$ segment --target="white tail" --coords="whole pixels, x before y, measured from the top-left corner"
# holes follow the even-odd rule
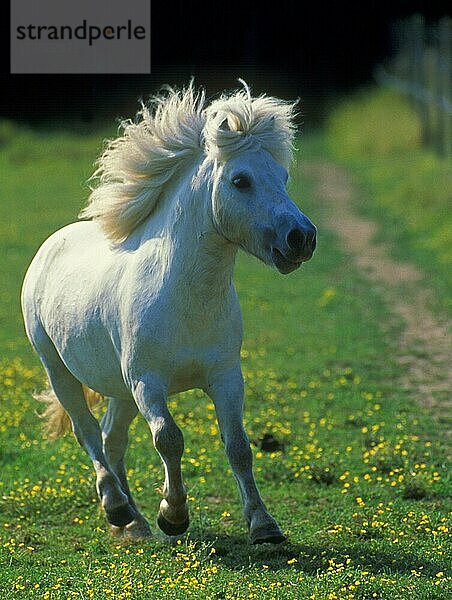
[[[71,421],[69,416],[51,388],[49,388],[39,393],[35,394],[33,398],[47,405],[43,413],[39,415],[45,421],[44,426],[44,430],[46,435],[49,439],[54,440],[60,437],[71,430]],[[99,403],[104,400],[104,396],[83,385],[83,391],[87,404],[90,409]]]

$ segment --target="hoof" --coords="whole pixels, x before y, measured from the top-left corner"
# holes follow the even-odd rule
[[[112,510],[106,510],[106,514],[108,522],[112,525],[118,527],[123,527],[129,524],[135,519],[136,515],[135,510],[128,504],[126,504]]]
[[[152,537],[152,532],[148,522],[141,516],[135,519],[130,523],[123,528],[123,535],[126,540],[140,540]]]
[[[111,535],[124,541],[140,541],[154,537],[148,523],[140,514],[134,520],[124,527],[118,527],[110,524],[110,531]]]
[[[157,519],[158,526],[162,532],[169,536],[176,536],[181,535],[187,531],[189,524],[189,520],[188,518],[184,521],[180,523],[172,523],[167,520],[160,512]]]
[[[285,541],[287,538],[282,532],[279,528],[271,529],[266,528],[262,527],[255,530],[250,534],[250,540],[253,545],[262,544],[264,543],[279,544]]]

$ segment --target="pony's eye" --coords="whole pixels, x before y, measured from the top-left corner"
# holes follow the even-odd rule
[[[232,183],[236,188],[241,189],[246,189],[250,187],[251,185],[250,179],[245,175],[238,175],[232,179]]]

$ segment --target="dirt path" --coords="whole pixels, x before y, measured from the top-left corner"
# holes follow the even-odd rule
[[[396,316],[400,317],[405,325],[396,347],[396,357],[406,373],[401,379],[400,385],[411,390],[420,404],[429,408],[434,415],[444,417],[451,408],[452,384],[452,340],[450,323],[440,321],[429,309],[429,292],[419,283],[425,275],[413,265],[396,261],[390,255],[390,247],[384,244],[377,244],[374,239],[379,227],[375,222],[357,215],[353,208],[357,198],[357,193],[349,176],[343,169],[334,164],[311,162],[303,166],[303,171],[315,181],[315,196],[329,207],[323,224],[332,229],[341,239],[346,250],[352,254],[357,265],[368,278],[380,285],[381,290]]]

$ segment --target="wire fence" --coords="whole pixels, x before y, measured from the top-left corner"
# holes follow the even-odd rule
[[[409,18],[394,23],[392,34],[395,47],[394,58],[386,65],[381,65],[376,68],[374,75],[379,84],[391,87],[408,95],[419,114],[421,120],[424,143],[435,148],[440,155],[447,157],[452,157],[452,19],[447,16],[434,23],[426,24],[424,16],[417,14]]]

